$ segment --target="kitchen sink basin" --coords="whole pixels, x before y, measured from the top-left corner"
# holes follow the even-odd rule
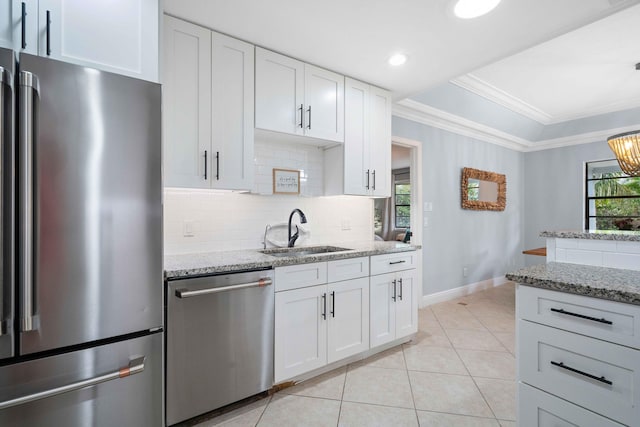
[[[348,251],[352,249],[330,246],[316,246],[316,247],[282,248],[275,248],[258,251],[267,255],[277,257],[301,257],[305,256],[322,254],[338,252]]]

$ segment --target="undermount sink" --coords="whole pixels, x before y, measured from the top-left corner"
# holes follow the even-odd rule
[[[330,246],[315,246],[317,247],[281,248],[275,248],[258,251],[266,255],[277,257],[301,257],[311,255],[323,254],[337,252],[348,251],[352,249]]]

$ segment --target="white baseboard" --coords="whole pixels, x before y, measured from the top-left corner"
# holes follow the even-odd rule
[[[422,299],[420,303],[420,308],[439,303],[452,300],[458,298],[480,291],[481,291],[505,284],[510,281],[504,276],[497,277],[478,282],[473,283],[456,288],[431,294],[427,295],[423,295]]]

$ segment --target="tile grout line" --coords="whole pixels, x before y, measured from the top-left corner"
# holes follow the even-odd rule
[[[470,372],[469,369],[464,361],[460,356],[457,348],[453,344],[450,339],[445,328],[441,326],[445,334],[451,343],[453,349],[457,356],[460,360],[468,373],[474,385],[482,397],[483,400],[490,411],[493,415],[495,420],[500,424],[495,413],[489,404],[486,398],[477,384]],[[462,308],[475,318],[472,313],[468,312],[467,307]],[[436,319],[439,323],[438,319],[436,314]]]
[[[412,399],[414,412],[416,419],[417,425],[419,426],[420,425],[419,418],[417,413],[417,409],[414,394],[412,385],[409,373],[408,365],[406,360],[404,344],[401,344],[401,348],[405,369],[405,373],[406,373]],[[418,322],[419,324],[419,320],[418,318]]]
[[[271,400],[273,399],[273,395],[268,397],[268,401],[266,405],[264,406],[263,410],[260,415],[257,421],[256,422],[254,427],[257,427],[259,424],[263,416],[266,411],[268,406],[271,404]]]
[[[342,392],[340,398],[340,405],[338,414],[338,418],[336,422],[336,426],[338,427],[340,423],[340,419],[341,415],[342,407],[344,400],[344,393],[345,391],[348,372],[349,372],[350,364],[345,365],[345,375],[343,383]]]

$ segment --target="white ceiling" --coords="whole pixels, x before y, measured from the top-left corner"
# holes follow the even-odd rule
[[[640,107],[640,71],[635,70],[635,64],[640,62],[640,4],[620,12],[480,69],[454,80],[453,82],[525,115],[544,124],[554,123],[632,108]]]
[[[451,14],[452,0],[164,0],[165,12],[253,43],[392,90],[396,101],[514,54],[597,20],[640,1],[636,0],[504,0],[491,14],[472,20],[461,20]],[[410,58],[404,66],[395,69],[386,63],[389,56],[398,51],[406,52]]]

